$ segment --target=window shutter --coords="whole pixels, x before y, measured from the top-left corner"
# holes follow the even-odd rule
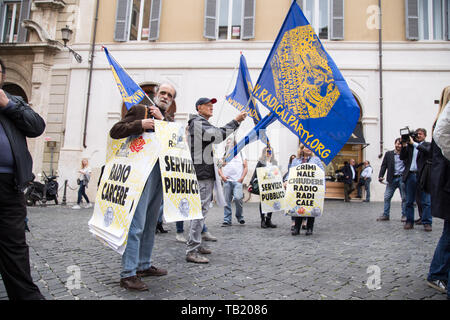
[[[130,15],[131,6],[132,4],[132,0],[117,0],[116,16],[114,36],[114,40],[122,42],[128,40],[129,33]]]
[[[419,7],[418,0],[405,0],[406,18],[406,39],[409,40],[419,40]]]
[[[344,0],[331,0],[331,31],[331,39],[334,40],[344,40]]]
[[[21,26],[22,22],[22,21],[28,19],[30,14],[31,4],[31,0],[22,0],[20,15],[19,25],[17,41],[19,43],[25,43],[27,39],[27,29]]]
[[[159,38],[160,20],[161,10],[162,0],[152,0],[151,7],[150,16],[149,27],[150,25],[149,41],[153,40],[157,40]]]
[[[216,39],[217,19],[217,0],[205,0],[205,14],[204,33],[204,37],[208,39]]]
[[[446,25],[447,31],[447,40],[450,40],[450,0],[447,0],[446,5],[446,13],[447,21]]]
[[[3,42],[3,30],[4,22],[3,20],[5,8],[4,1],[2,1],[0,0],[0,42]]]
[[[255,9],[256,1],[254,0],[244,0],[243,3],[243,9],[242,28],[241,39],[246,40],[251,39],[255,37],[254,27],[255,21]]]

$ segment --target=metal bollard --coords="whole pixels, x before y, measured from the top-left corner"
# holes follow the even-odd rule
[[[68,180],[65,180],[64,183],[64,190],[63,197],[61,205],[65,205],[67,204],[66,199],[66,195]]]

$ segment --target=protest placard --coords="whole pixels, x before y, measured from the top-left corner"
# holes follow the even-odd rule
[[[289,208],[287,212],[289,215],[299,217],[318,217],[322,215],[324,202],[325,190],[325,183],[324,172],[321,168],[314,164],[304,163],[290,168],[286,192],[286,206]]]
[[[265,167],[260,167],[256,169],[257,171],[258,184],[260,193],[261,209],[263,213],[267,213],[276,211],[280,211],[285,209],[285,191],[283,185],[282,179],[282,175],[280,169],[276,166],[269,166]]]

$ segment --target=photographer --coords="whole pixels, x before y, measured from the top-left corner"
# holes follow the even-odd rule
[[[405,230],[413,229],[414,225],[414,203],[416,195],[416,191],[420,193],[423,213],[422,216],[422,221],[425,231],[432,231],[432,222],[430,202],[430,194],[420,186],[420,177],[422,170],[425,166],[426,162],[430,159],[430,152],[431,144],[425,141],[426,135],[426,129],[420,128],[406,138],[404,134],[402,136],[402,147],[399,158],[405,162],[405,168],[403,174],[403,181],[406,187],[406,222],[404,226]]]

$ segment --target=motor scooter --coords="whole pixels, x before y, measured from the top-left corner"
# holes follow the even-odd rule
[[[57,206],[58,202],[58,189],[59,185],[56,180],[57,176],[54,175],[48,176],[43,171],[44,177],[44,184],[34,180],[35,181],[30,182],[24,192],[26,200],[27,206],[34,206],[37,202],[43,203],[44,193],[45,189],[46,199],[45,203],[49,201],[54,201]]]

